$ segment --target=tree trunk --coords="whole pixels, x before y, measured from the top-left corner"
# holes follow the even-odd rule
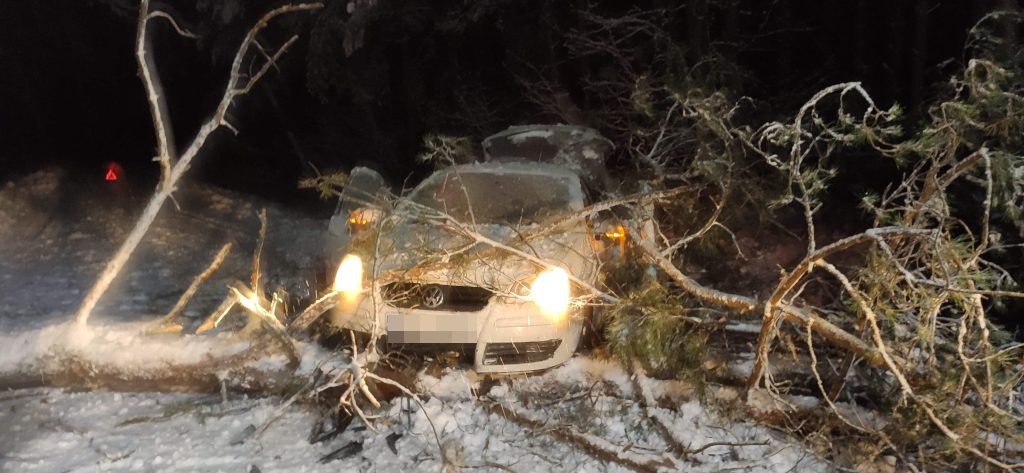
[[[132,253],[141,241],[158,214],[163,204],[171,194],[173,187],[161,185],[145,208],[131,232],[107,264],[86,296],[78,310],[75,317],[76,322],[84,324],[111,283],[116,277]]]
[[[142,369],[111,365],[98,365],[86,358],[73,353],[61,352],[44,355],[40,366],[27,368],[20,371],[0,373],[0,390],[40,387],[67,387],[128,392],[219,392],[223,387],[233,392],[258,393],[262,395],[275,394],[287,394],[298,375],[293,372],[299,363],[293,362],[284,366],[279,370],[268,370],[256,365],[271,354],[286,349],[278,338],[268,337],[257,342],[239,353],[225,357],[190,365],[171,365]]]

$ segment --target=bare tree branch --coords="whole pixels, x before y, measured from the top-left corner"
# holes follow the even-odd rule
[[[234,98],[247,92],[259,77],[250,80],[245,89],[238,90],[239,73],[244,58],[257,33],[265,27],[271,19],[288,12],[307,11],[322,8],[322,3],[286,5],[268,12],[249,31],[239,48],[234,59],[227,86],[214,115],[201,126],[197,135],[177,161],[172,163],[172,152],[170,145],[169,121],[166,112],[166,97],[162,96],[156,85],[157,78],[155,69],[151,69],[145,40],[146,28],[149,18],[149,0],[143,0],[140,10],[136,43],[136,55],[146,89],[158,142],[158,160],[161,167],[161,179],[154,194],[126,239],[109,261],[84,299],[74,318],[80,324],[85,324],[99,300],[120,271],[151,225],[163,204],[175,190],[175,185],[189,168],[192,160],[198,153],[211,133],[224,123],[224,117]],[[282,48],[275,56],[283,52]]]
[[[162,324],[168,324],[175,323],[179,315],[189,301],[193,296],[203,282],[211,276],[221,265],[232,247],[231,243],[225,244],[205,271],[199,275],[182,295],[176,304],[166,316],[161,321]]]
[[[260,222],[260,229],[258,235],[256,246],[254,251],[253,260],[251,280],[251,288],[257,299],[263,297],[263,292],[259,282],[260,274],[260,262],[262,250],[266,235],[267,226],[266,209],[264,208],[258,215]]]
[[[179,26],[173,17],[166,13],[162,11],[155,11],[148,14],[145,19],[147,22],[151,19],[156,17],[160,17],[164,18],[168,20],[179,35],[189,38],[194,39],[198,39],[199,37],[190,32],[179,27]]]
[[[1024,463],[1009,464],[994,458],[982,452],[963,439],[961,435],[954,432],[936,415],[932,406],[925,400],[919,397],[913,390],[902,372],[889,354],[880,329],[877,323],[877,316],[846,276],[832,265],[823,261],[817,261],[817,265],[822,267],[838,279],[864,312],[871,327],[874,340],[882,357],[889,369],[895,376],[904,394],[914,400],[925,412],[933,424],[947,437],[957,445],[971,452],[988,463],[1008,471],[1017,469],[1024,468]]]
[[[662,255],[662,251],[655,247],[653,239],[636,239],[639,248],[643,250],[646,257],[661,269],[685,291],[705,301],[746,311],[755,309],[758,305],[755,299],[745,296],[727,293],[701,285],[684,274]]]
[[[331,291],[321,297],[308,307],[288,325],[288,330],[292,333],[296,333],[306,328],[324,313],[335,307],[340,302],[339,293],[335,291]]]

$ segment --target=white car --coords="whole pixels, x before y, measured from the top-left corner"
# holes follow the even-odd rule
[[[598,246],[587,219],[580,219],[527,242],[524,236],[563,216],[583,209],[587,203],[579,169],[509,152],[503,157],[488,156],[489,162],[456,166],[435,172],[386,213],[373,206],[376,194],[385,184],[378,174],[366,168],[356,168],[329,229],[328,257],[339,262],[334,288],[342,292],[342,302],[330,312],[331,322],[338,327],[368,333],[376,329],[391,344],[456,344],[472,348],[474,370],[479,373],[512,373],[545,369],[565,362],[576,352],[589,310],[581,301],[586,294],[572,278],[596,286],[598,279]],[[546,264],[542,264],[482,243],[480,237],[512,246]],[[559,132],[577,133],[578,127],[562,127]],[[537,138],[536,129],[520,130]]]

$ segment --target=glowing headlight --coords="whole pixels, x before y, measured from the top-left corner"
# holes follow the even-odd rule
[[[361,260],[358,256],[350,254],[344,257],[337,272],[333,287],[335,291],[338,291],[349,297],[353,297],[361,292],[362,288],[363,272],[363,265]]]
[[[566,272],[560,268],[556,268],[538,275],[531,288],[531,294],[537,304],[545,314],[557,320],[566,313],[569,304],[570,292],[569,280]]]

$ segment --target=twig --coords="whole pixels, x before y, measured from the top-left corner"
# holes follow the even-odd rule
[[[671,258],[676,251],[694,240],[701,237],[714,226],[718,223],[718,219],[724,206],[726,200],[728,196],[728,192],[723,195],[721,203],[715,203],[716,209],[712,216],[698,232],[682,238],[661,253],[661,256],[667,258]]]
[[[515,249],[525,242],[530,242],[549,234],[559,228],[581,222],[593,214],[628,204],[655,201],[669,198],[690,190],[686,185],[667,190],[651,192],[642,192],[619,198],[607,200],[593,204],[583,209],[565,215],[547,224],[531,229],[504,243],[505,247]],[[382,285],[404,277],[432,272],[453,267],[453,263],[436,263],[423,265],[406,271],[399,271],[385,272],[382,276]],[[505,252],[504,248],[495,247],[474,254],[475,258],[486,259]],[[433,213],[434,209],[425,208],[426,211]],[[463,229],[466,225],[457,225]]]
[[[633,368],[634,377],[633,382],[635,388],[641,395],[641,402],[649,418],[653,420],[655,425],[659,426],[666,441],[672,445],[673,452],[685,459],[689,456],[698,454],[709,448],[716,446],[764,446],[770,444],[770,439],[760,442],[712,442],[697,448],[691,448],[684,439],[680,438],[672,427],[673,422],[658,409],[656,400],[647,386],[650,381],[639,362],[634,359]]]
[[[156,11],[149,13],[145,18],[145,22],[149,20],[156,17],[160,17],[164,18],[168,20],[179,35],[189,38],[194,39],[198,39],[198,36],[190,32],[179,27],[179,26],[173,17],[166,13],[162,11]]]
[[[399,389],[407,396],[418,404],[421,410],[431,426],[441,457],[444,458],[444,453],[441,443],[440,436],[432,419],[426,411],[425,405],[417,395],[401,384],[389,379],[378,376],[371,372],[366,372],[365,376],[375,380],[379,382],[393,386]]]
[[[175,322],[181,312],[203,282],[211,276],[221,265],[232,247],[232,243],[227,243],[222,248],[205,271],[198,275],[186,291],[182,295],[176,304],[166,316],[161,320],[161,324],[171,324]]]
[[[198,334],[216,327],[219,323],[235,305],[238,300],[234,293],[229,293],[225,298],[220,305],[196,330],[196,334]]]
[[[270,56],[258,41],[254,41],[253,44],[264,58],[270,63],[271,63],[275,70],[279,72],[280,70],[276,63],[274,63],[274,59]]]
[[[243,95],[249,92],[256,82],[266,74],[272,65],[276,67],[276,62],[292,44],[298,40],[298,36],[294,35],[279,48],[275,53],[247,83],[245,87],[234,91],[234,95]]]
[[[755,299],[740,295],[723,292],[703,286],[685,275],[669,261],[663,257],[651,241],[640,240],[638,244],[648,258],[664,271],[682,288],[702,300],[747,311],[760,307]],[[866,358],[878,367],[887,367],[877,350],[873,349],[845,331],[805,310],[783,304],[777,304],[773,310],[780,316],[806,326],[814,319],[814,329],[831,341]],[[812,259],[834,253],[874,238],[870,235],[896,233],[905,230],[898,227],[877,228],[871,233],[857,235],[837,242],[818,250]],[[909,229],[905,229],[909,233],[920,233]],[[789,287],[796,284],[795,278]],[[764,330],[765,320],[761,322]]]
[[[230,286],[228,288],[235,296],[240,306],[241,306],[250,313],[254,315],[259,319],[269,322],[270,326],[279,330],[283,331],[284,327],[276,316],[263,307],[253,298],[245,297],[236,287]]]
[[[641,404],[645,410],[647,415],[659,429],[665,441],[671,445],[671,451],[675,454],[681,456],[686,452],[687,448],[684,441],[677,436],[675,432],[671,427],[672,423],[670,419],[665,418],[664,414],[657,409],[658,405],[654,396],[646,386],[649,381],[641,364],[638,360],[633,360],[633,375],[632,379],[634,388],[640,395]]]
[[[761,442],[711,442],[695,449],[687,449],[684,453],[688,455],[695,455],[700,453],[709,448],[717,446],[730,446],[734,447],[751,446],[766,446],[771,444],[771,436],[769,438]]]
[[[766,371],[768,360],[768,352],[775,338],[776,326],[783,314],[776,310],[778,306],[792,289],[798,284],[801,279],[812,270],[817,262],[823,261],[828,256],[866,242],[873,241],[883,245],[882,235],[934,235],[934,230],[900,227],[889,227],[873,228],[852,236],[840,240],[819,249],[810,251],[804,259],[787,275],[780,282],[770,298],[762,305],[763,317],[762,329],[758,341],[755,363],[747,382],[747,390],[751,389],[759,385]]]
[[[312,383],[310,383],[294,394],[284,403],[276,409],[274,413],[254,432],[254,437],[258,438],[269,427],[271,423],[282,416],[289,406],[297,400],[299,396],[312,387]]]
[[[288,330],[292,333],[300,332],[311,324],[324,313],[335,307],[340,301],[340,293],[331,290],[309,306],[297,317],[288,325]]]
[[[295,343],[296,343],[287,332],[284,327],[274,314],[269,312],[259,304],[257,300],[246,297],[235,287],[229,285],[229,290],[235,297],[239,305],[252,315],[256,316],[255,319],[270,322],[264,325],[271,327],[271,332],[285,346],[289,361],[289,366],[293,369],[298,367],[301,362],[301,353]]]
[[[410,206],[433,215],[437,218],[446,222],[459,233],[479,243],[486,245],[498,250],[512,254],[516,256],[547,270],[555,269],[556,266],[544,260],[506,244],[498,242],[479,233],[469,228],[464,224],[448,214],[444,212],[429,208],[412,202],[408,202]],[[582,280],[570,273],[568,277],[571,282],[595,296],[610,302],[618,302],[617,298],[598,289],[591,284]],[[476,257],[484,257],[477,253]]]
[[[267,227],[266,209],[264,207],[258,215],[260,222],[260,228],[253,258],[253,268],[251,278],[251,287],[257,299],[262,297],[263,292],[259,283],[260,267],[260,258],[265,239]]]

